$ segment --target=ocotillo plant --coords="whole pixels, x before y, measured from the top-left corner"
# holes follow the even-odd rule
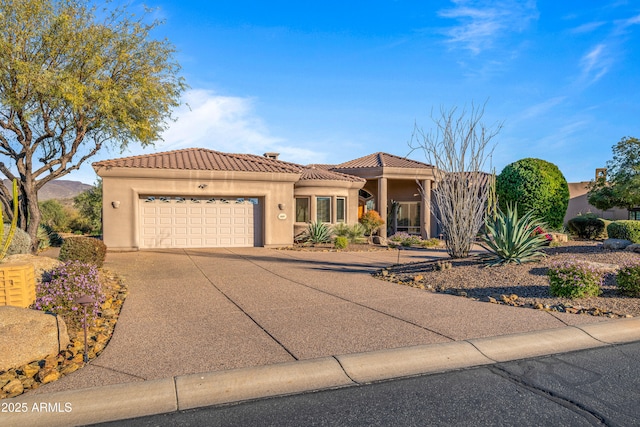
[[[13,216],[8,234],[2,245],[2,249],[0,253],[0,260],[4,259],[8,251],[10,245],[15,233],[17,227],[18,215],[18,199],[17,182],[14,178],[13,183]],[[0,209],[0,242],[4,237],[4,221],[2,209]]]

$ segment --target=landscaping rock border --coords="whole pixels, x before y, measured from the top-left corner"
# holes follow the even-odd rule
[[[56,380],[81,368],[85,365],[84,360],[84,330],[68,330],[71,342],[66,349],[57,354],[50,355],[43,359],[34,361],[17,368],[6,371],[0,373],[0,399],[14,397],[27,391]],[[101,306],[101,312],[94,325],[88,328],[87,343],[89,360],[95,359],[104,349],[112,336],[120,311],[128,293],[127,287],[121,278],[108,270],[100,270],[100,278],[106,297],[105,301]]]
[[[557,247],[544,249],[548,257],[538,263],[484,267],[479,258],[432,260],[423,262],[397,265],[376,272],[373,276],[382,280],[426,290],[470,298],[479,301],[558,312],[619,318],[640,316],[640,299],[624,296],[618,293],[615,281],[615,271],[619,265],[632,260],[640,260],[640,255],[634,252],[607,249],[599,242],[570,241]],[[557,298],[550,295],[546,271],[551,260],[570,259],[581,260],[603,266],[607,271],[602,296],[577,299]]]

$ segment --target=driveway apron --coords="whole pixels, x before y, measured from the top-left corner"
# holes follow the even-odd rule
[[[177,250],[109,253],[105,267],[121,275],[130,289],[112,339],[102,354],[83,369],[34,391],[38,393],[162,378],[183,375],[423,344],[429,344],[561,327],[576,322],[584,323],[602,321],[600,318],[568,315],[483,303],[459,297],[432,293],[375,279],[370,275],[376,269],[396,263],[399,254],[402,262],[425,260],[425,252],[414,251],[342,252],[301,252],[260,248]],[[432,257],[444,256],[442,252],[427,252]]]

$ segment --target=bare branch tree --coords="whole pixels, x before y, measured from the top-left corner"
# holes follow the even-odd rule
[[[416,124],[409,146],[414,150],[422,149],[429,162],[437,168],[435,185],[433,190],[434,202],[431,206],[432,212],[441,226],[448,254],[453,258],[462,258],[467,257],[478,232],[483,223],[491,175],[483,172],[496,146],[490,142],[502,129],[503,123],[497,123],[491,127],[487,127],[481,122],[485,109],[486,103],[479,108],[472,104],[469,112],[465,109],[459,112],[455,107],[448,110],[441,108],[439,116],[430,115],[436,129],[426,132]]]

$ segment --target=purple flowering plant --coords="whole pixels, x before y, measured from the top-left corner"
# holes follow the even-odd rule
[[[69,261],[43,274],[42,281],[36,285],[36,299],[34,309],[50,312],[61,316],[68,325],[80,327],[84,326],[84,309],[75,301],[82,296],[90,296],[95,302],[87,308],[87,319],[89,324],[93,323],[98,316],[99,308],[105,297],[100,283],[97,269],[94,265],[75,261]]]
[[[640,260],[634,260],[626,263],[621,267],[616,276],[616,282],[618,289],[621,294],[633,297],[640,297]]]
[[[597,296],[601,293],[601,289],[604,279],[604,272],[587,262],[575,260],[552,262],[547,273],[549,279],[551,295],[558,297],[579,298],[593,296]]]

